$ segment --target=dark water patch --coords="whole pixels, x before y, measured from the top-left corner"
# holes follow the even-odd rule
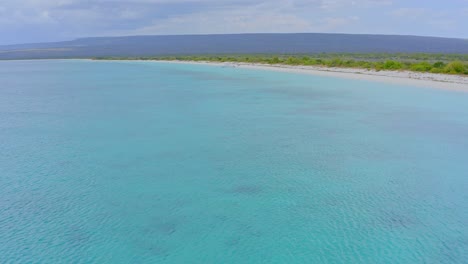
[[[153,255],[163,257],[168,257],[169,255],[169,250],[163,247],[155,245],[149,245],[144,248],[145,250]]]
[[[172,235],[175,231],[176,233],[177,224],[174,222],[165,222],[163,223],[159,223],[155,224],[153,228],[160,234],[167,235]]]
[[[380,161],[385,162],[399,160],[404,160],[408,159],[409,154],[404,151],[401,151],[401,149],[396,149],[391,146],[381,146],[376,144],[365,142],[367,143],[361,143],[355,142],[355,150],[352,154],[354,158],[366,161],[372,160],[375,161]]]
[[[422,224],[414,217],[403,213],[399,213],[392,211],[383,211],[377,220],[377,225],[382,226],[385,228],[390,229],[408,229],[420,224]]]
[[[413,119],[402,118],[398,120],[394,120],[391,125],[396,131],[400,131],[406,133],[410,132],[419,133],[419,132],[424,133],[427,135],[436,136],[440,137],[447,138],[458,141],[459,140],[468,140],[468,129],[465,125],[461,125],[454,122],[445,121],[433,119]]]
[[[328,98],[333,99],[344,96],[344,95],[336,92],[314,89],[310,88],[310,89],[302,87],[282,87],[274,86],[269,89],[265,89],[263,92],[272,94],[276,95],[285,96],[292,98],[297,98],[305,100],[324,100]]]
[[[134,242],[134,246],[135,246],[140,250],[149,255],[154,256],[161,258],[165,258],[169,256],[170,254],[170,250],[165,246],[163,246],[161,242],[150,240],[137,240]]]
[[[197,76],[193,77],[197,80],[204,81],[216,81],[220,82],[233,81],[238,83],[239,84],[243,83],[248,84],[252,84],[252,82],[258,82],[260,81],[256,78],[246,77],[239,76],[241,77],[236,77],[235,75],[225,76],[227,75],[215,74],[210,74],[212,75],[205,74],[207,75]]]
[[[223,229],[227,226],[228,222],[232,221],[233,220],[229,217],[225,215],[215,215],[211,217],[205,222],[207,228],[211,230],[216,230]]]
[[[347,203],[344,201],[345,197],[340,197],[342,198],[336,197],[330,197],[323,199],[321,205],[323,205],[327,207],[340,207],[342,206]]]
[[[460,123],[448,117],[448,114],[436,112],[427,113],[417,109],[410,109],[396,110],[389,112],[384,112],[376,110],[373,114],[369,114],[367,118],[361,119],[361,123],[403,135],[415,135],[440,139],[445,142],[451,143],[462,144],[468,142],[468,128],[465,123]]]
[[[264,234],[262,231],[251,225],[246,223],[239,223],[238,226],[238,232],[240,236],[244,235],[250,237],[258,238],[263,236]]]
[[[118,162],[108,162],[106,166],[119,171],[133,169],[139,166],[139,165],[143,162],[137,159],[132,159],[134,160],[122,160],[117,163]]]
[[[216,219],[214,220],[220,223],[224,223],[228,221],[229,219],[229,217],[224,215],[216,215],[212,218]]]
[[[438,255],[439,263],[467,263],[468,257],[468,236],[461,236],[456,238],[444,241],[440,241],[439,253]]]
[[[191,199],[187,198],[175,198],[168,202],[169,206],[168,205],[169,210],[173,211],[178,210],[182,208],[185,208],[193,204],[193,202]],[[159,204],[154,205],[157,206],[159,206]]]
[[[242,240],[238,237],[232,237],[234,238],[229,238],[224,241],[224,244],[229,247],[235,247],[239,245],[241,241]]]
[[[251,84],[254,82],[263,83],[266,81],[252,76],[238,74],[240,73],[231,74],[232,72],[228,70],[227,71],[223,71],[212,73],[202,71],[188,70],[173,69],[169,70],[163,70],[164,73],[169,75],[180,76],[193,79],[199,81],[209,81],[230,82]]]
[[[178,228],[185,222],[185,218],[167,214],[167,215],[162,214],[159,216],[153,217],[145,226],[141,231],[145,236],[155,238],[161,238],[168,237],[172,235],[177,232]],[[162,207],[160,210],[165,211]]]
[[[69,230],[66,236],[67,241],[70,246],[78,248],[82,248],[89,244],[91,239],[91,235],[80,226],[72,226]]]
[[[359,113],[359,112],[368,111],[367,107],[353,104],[349,104],[340,101],[340,102],[326,104],[320,103],[322,104],[316,104],[301,106],[298,107],[292,111],[292,114],[297,114],[302,115],[306,114],[311,115],[316,115],[321,116],[326,115],[349,114],[354,112]]]
[[[238,195],[259,195],[263,190],[264,189],[260,186],[256,185],[241,185],[234,187],[226,192],[228,193]]]

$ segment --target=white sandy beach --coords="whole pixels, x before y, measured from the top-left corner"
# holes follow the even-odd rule
[[[462,91],[468,92],[468,77],[457,75],[438,74],[428,73],[421,73],[406,71],[379,71],[363,69],[347,68],[331,68],[312,66],[301,66],[257,64],[253,63],[231,62],[218,63],[216,62],[182,61],[158,61],[163,62],[190,64],[201,64],[218,66],[223,67],[236,67],[252,69],[270,70],[295,73],[306,74],[352,79],[364,80],[405,85],[422,87],[444,89]]]

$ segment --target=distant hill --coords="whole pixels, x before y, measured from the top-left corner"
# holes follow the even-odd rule
[[[28,44],[0,46],[0,59],[28,59],[51,58],[85,58],[103,56],[127,57],[135,56],[182,55],[211,54],[240,54],[263,53],[291,54],[310,53],[440,53],[449,53],[468,54],[468,40],[464,39],[410,36],[386,35],[321,34],[315,33],[300,33],[298,34],[240,34],[218,35],[189,35],[155,36],[103,37],[77,39],[72,41],[50,43]]]

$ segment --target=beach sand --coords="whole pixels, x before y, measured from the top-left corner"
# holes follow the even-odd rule
[[[201,64],[225,67],[236,67],[252,69],[267,70],[271,70],[285,72],[316,75],[342,78],[364,80],[389,83],[412,86],[453,90],[468,92],[468,77],[456,75],[411,72],[409,71],[379,71],[363,69],[347,68],[331,68],[312,66],[301,66],[281,65],[277,64],[273,65],[251,63],[235,62],[226,62],[222,63],[212,62],[190,61],[157,61],[162,62],[193,64]]]

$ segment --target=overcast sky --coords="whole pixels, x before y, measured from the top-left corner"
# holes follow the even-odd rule
[[[0,44],[6,44],[68,40],[81,37],[100,36],[165,34],[202,34],[225,33],[282,32],[327,32],[420,35],[468,38],[468,0],[0,0]]]

